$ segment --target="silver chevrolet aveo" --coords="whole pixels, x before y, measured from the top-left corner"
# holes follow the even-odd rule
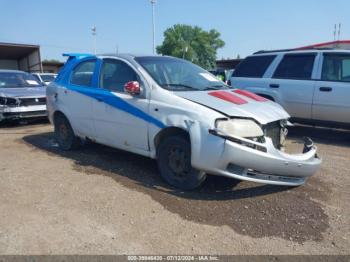
[[[219,175],[237,179],[276,185],[296,186],[302,184],[319,169],[321,161],[317,156],[317,149],[309,138],[305,143],[303,153],[297,154],[288,154],[282,150],[289,116],[280,105],[250,92],[237,89],[231,89],[224,83],[205,70],[187,61],[173,57],[159,56],[110,55],[68,54],[69,58],[56,80],[47,87],[47,98],[48,116],[55,129],[56,138],[60,147],[64,150],[76,148],[81,140],[88,139],[109,146],[146,156],[157,160],[161,176],[171,185],[184,189],[192,189],[198,187],[205,179],[207,174]]]

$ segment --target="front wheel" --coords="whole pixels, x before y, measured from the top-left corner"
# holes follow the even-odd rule
[[[54,127],[54,131],[56,140],[58,144],[61,149],[66,151],[75,149],[79,147],[80,145],[80,140],[79,138],[75,136],[74,132],[68,120],[65,116],[61,115],[58,115],[55,120]]]
[[[167,138],[162,141],[158,147],[157,152],[158,165],[161,175],[166,182],[175,187],[184,190],[190,190],[194,189],[198,187],[203,183],[206,178],[206,174],[204,172],[194,169],[191,165],[191,146],[189,140],[181,136],[173,136]]]

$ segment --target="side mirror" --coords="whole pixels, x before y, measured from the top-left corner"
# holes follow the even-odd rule
[[[135,81],[131,81],[127,83],[124,86],[124,91],[132,95],[139,95],[141,92],[141,90],[139,82]]]

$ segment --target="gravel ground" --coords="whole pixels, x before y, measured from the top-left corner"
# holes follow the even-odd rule
[[[263,185],[218,177],[209,177],[202,188],[193,192],[181,192],[168,187],[159,177],[155,161],[140,156],[94,144],[88,144],[74,152],[61,152],[53,138],[52,127],[44,122],[39,124],[4,126],[0,127],[0,254],[228,254],[350,254],[350,207],[349,178],[350,156],[350,132],[338,130],[298,126],[291,129],[288,145],[291,151],[301,151],[301,138],[306,135],[311,136],[318,145],[323,162],[322,169],[303,186],[294,188]]]

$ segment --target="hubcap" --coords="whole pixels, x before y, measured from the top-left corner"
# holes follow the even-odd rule
[[[59,128],[59,132],[62,139],[65,140],[68,138],[68,130],[65,124],[63,123],[61,124],[60,124]]]
[[[187,157],[183,149],[179,147],[173,146],[169,151],[168,159],[169,161],[169,166],[172,171],[175,175],[176,177],[180,178],[184,178],[188,172]]]

